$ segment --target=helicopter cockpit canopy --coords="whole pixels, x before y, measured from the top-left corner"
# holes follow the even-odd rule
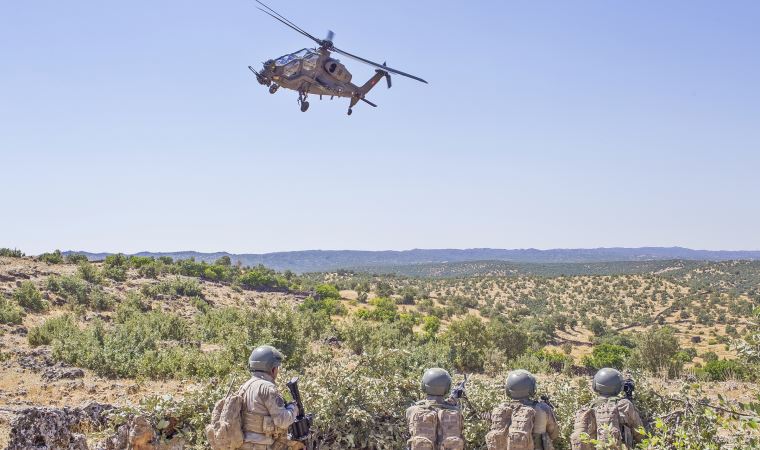
[[[282,56],[274,61],[277,66],[285,66],[290,62],[294,60],[299,60],[303,58],[308,54],[313,52],[310,50],[305,48],[296,52]]]
[[[313,73],[316,69],[320,55],[312,50],[310,49],[302,49],[296,52],[279,57],[274,62],[275,66],[281,70],[283,76],[287,78],[291,78],[298,75],[303,72],[307,75]]]

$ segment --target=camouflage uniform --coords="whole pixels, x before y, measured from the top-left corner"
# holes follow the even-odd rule
[[[262,371],[255,371],[252,376],[241,388],[243,399],[242,421],[245,441],[242,450],[297,450],[305,448],[302,443],[287,440],[287,428],[295,421],[299,411],[296,406],[292,404],[286,405],[284,400],[278,391],[271,375]]]
[[[599,396],[588,406],[580,410],[575,417],[576,429],[571,437],[572,447],[576,449],[592,448],[593,446],[580,443],[580,434],[588,428],[587,433],[591,439],[611,439],[618,442],[616,449],[633,448],[644,438],[637,430],[643,426],[643,422],[636,407],[631,400],[624,398]],[[607,417],[598,417],[604,414],[604,406],[609,403],[614,403],[613,413],[617,414],[617,421],[620,426],[620,430],[611,430],[611,437],[601,436],[607,433],[600,433],[599,427],[605,423],[611,425],[616,421]],[[590,414],[590,410],[595,410],[594,417],[590,419],[585,419],[587,425],[583,426],[584,418]]]

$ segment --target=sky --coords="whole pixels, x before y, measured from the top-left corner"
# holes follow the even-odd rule
[[[283,89],[271,96],[246,68],[310,45],[308,40],[257,10],[254,0],[38,1],[0,2],[0,247],[17,247],[30,254],[56,249],[122,252],[191,250],[248,253],[310,249],[509,248],[585,248],[615,246],[681,246],[703,249],[760,250],[760,1],[452,1],[442,0],[359,2],[344,0],[269,2],[272,7],[314,35],[335,31],[335,46],[429,80],[427,85],[395,75],[390,91],[381,83],[367,96],[378,108],[361,103],[347,116],[347,99],[311,99],[309,112],[300,113],[294,92]],[[375,70],[348,59],[346,65],[361,85]]]

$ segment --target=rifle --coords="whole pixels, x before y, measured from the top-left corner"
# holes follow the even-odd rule
[[[622,390],[623,390],[625,394],[625,398],[632,401],[633,399],[633,395],[635,388],[634,382],[632,379],[628,378],[629,379],[624,380]]]
[[[452,391],[452,397],[458,399],[462,399],[465,404],[470,411],[470,415],[478,416],[477,410],[473,407],[466,394],[466,384],[468,380],[467,374],[464,375],[464,380],[460,382],[456,385]]]
[[[549,396],[546,394],[540,396],[541,401],[545,403],[553,410],[555,409],[555,407],[552,403]]]
[[[467,374],[464,375],[464,380],[460,382],[456,385],[452,391],[452,397],[458,399],[465,397],[466,399],[466,392]]]
[[[294,441],[308,441],[311,437],[311,427],[313,420],[313,414],[305,414],[298,385],[298,377],[294,377],[289,381],[286,384],[298,409],[298,414],[294,423],[289,426],[288,433],[288,439]]]

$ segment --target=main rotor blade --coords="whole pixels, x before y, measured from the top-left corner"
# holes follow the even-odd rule
[[[322,40],[315,37],[302,29],[270,7],[259,0],[254,0],[259,4],[268,10],[268,11],[261,8],[257,8],[264,12],[277,20],[290,27],[316,42],[321,45]]]
[[[377,67],[383,70],[407,77],[427,84],[429,83],[425,80],[416,76],[400,71],[389,67],[360,57],[349,53],[340,49],[333,47],[331,50],[364,63]]]

